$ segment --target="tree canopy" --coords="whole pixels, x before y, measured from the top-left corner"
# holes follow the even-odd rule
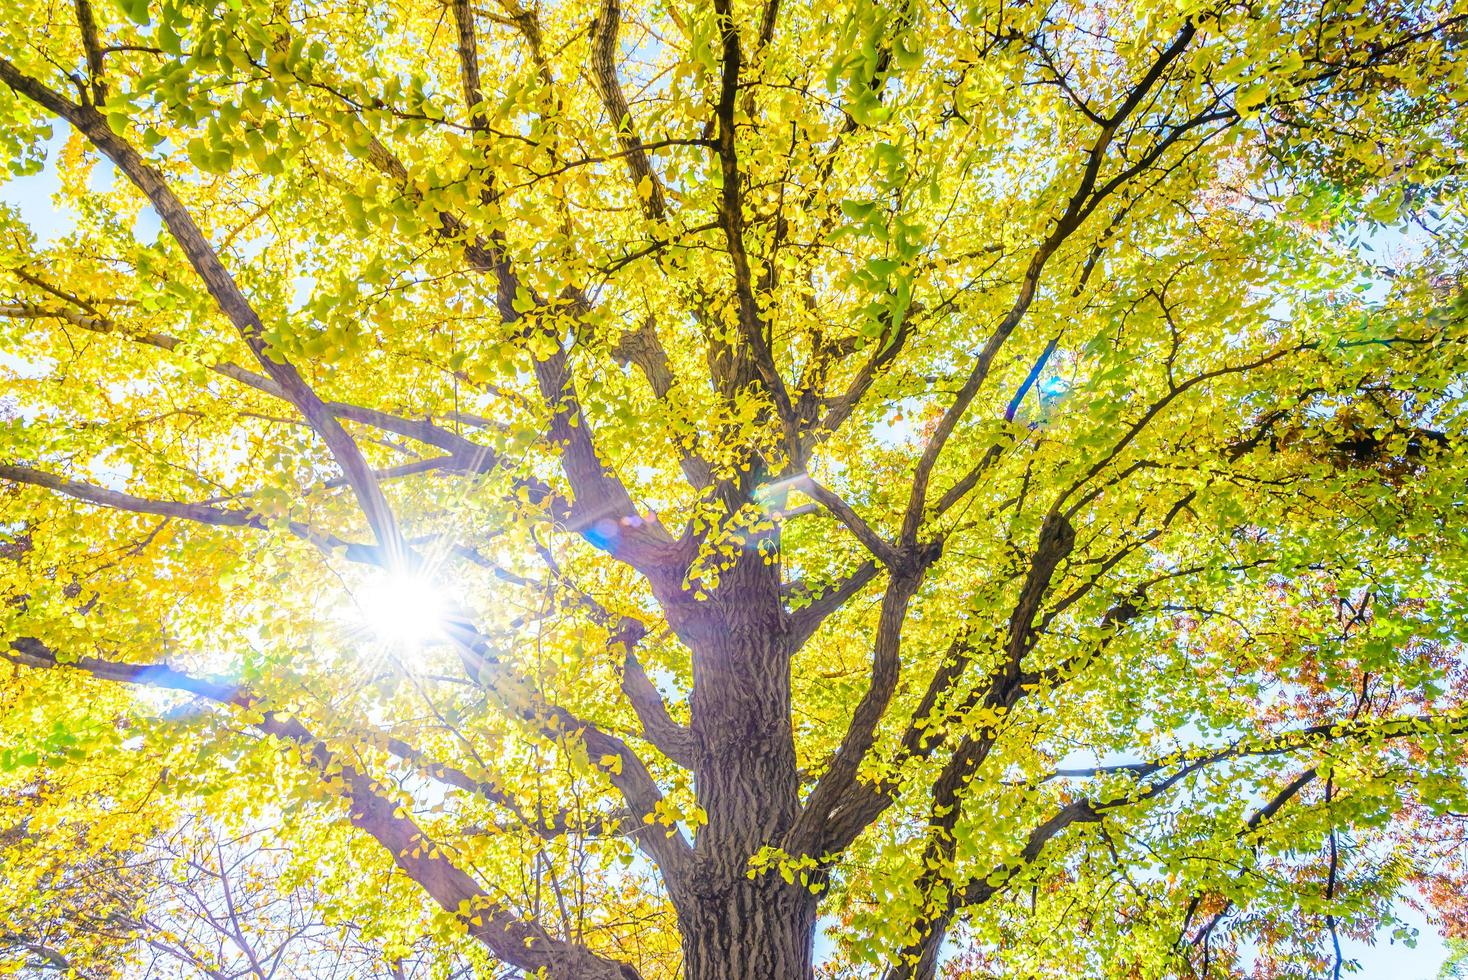
[[[1009,977],[1302,977],[1351,972],[1350,942],[1399,929],[1400,902],[1419,903],[1449,936],[1468,933],[1468,659],[1465,650],[1468,304],[1463,300],[1468,16],[1458,4],[1399,0],[964,0],[324,0],[14,0],[0,15],[0,155],[10,175],[53,174],[62,228],[33,229],[11,205],[0,217],[0,970],[104,977],[171,966],[193,976],[543,976],[559,980]]]

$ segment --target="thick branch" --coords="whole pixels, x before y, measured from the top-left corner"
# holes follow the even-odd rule
[[[852,532],[868,551],[886,567],[895,568],[906,564],[903,554],[894,546],[883,538],[840,496],[815,480],[807,476],[799,479],[795,485],[815,499]]]
[[[736,144],[735,120],[736,100],[742,63],[738,26],[733,16],[731,0],[713,0],[722,44],[720,89],[715,112],[718,126],[717,148],[721,166],[722,189],[719,210],[719,219],[733,267],[738,323],[763,383],[773,400],[785,428],[791,465],[800,466],[796,416],[793,404],[770,347],[766,324],[754,292],[754,279],[745,245],[742,187]]]
[[[818,781],[789,834],[786,849],[793,854],[823,853],[821,845],[831,813],[855,783],[860,764],[875,742],[877,729],[899,681],[902,631],[908,605],[915,594],[920,580],[911,575],[893,576],[883,597],[874,641],[869,687],[853,712],[852,719],[829,769]]]
[[[603,0],[592,31],[592,79],[624,152],[623,156],[645,216],[659,223],[667,218],[666,199],[662,183],[652,168],[650,159],[639,134],[618,77],[615,63],[621,11],[619,0]]]
[[[825,620],[841,608],[879,574],[879,565],[873,560],[864,563],[844,579],[789,615],[788,622],[791,649],[800,650]]]
[[[646,673],[636,655],[636,647],[645,632],[644,626],[634,620],[622,619],[619,631],[612,637],[612,646],[623,646],[624,656],[621,690],[631,705],[642,726],[642,735],[656,748],[674,762],[690,769],[694,763],[694,749],[691,730],[673,720],[662,697]]]

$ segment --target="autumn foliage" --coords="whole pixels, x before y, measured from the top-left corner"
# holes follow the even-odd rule
[[[1468,936],[1468,660],[1465,656],[1468,304],[1464,304],[1468,15],[1452,2],[1329,0],[920,3],[916,0],[15,0],[0,12],[0,240],[0,973],[34,976],[548,977],[554,980],[1338,977],[1415,904],[1449,937]]]

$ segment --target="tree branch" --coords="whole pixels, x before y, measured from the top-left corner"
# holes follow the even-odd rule
[[[320,777],[322,784],[348,801],[350,822],[383,845],[399,868],[447,912],[457,917],[471,935],[504,962],[528,971],[545,970],[548,976],[569,979],[629,980],[637,975],[629,966],[599,957],[580,946],[550,937],[538,924],[518,918],[450,860],[444,848],[430,837],[367,774],[342,760],[294,717],[263,709],[258,699],[231,684],[200,679],[161,665],[125,663],[84,656],[63,663],[40,641],[22,637],[0,656],[29,668],[78,670],[102,680],[179,690],[245,711],[256,729],[299,747],[301,760]]]
[[[1439,735],[1460,735],[1468,733],[1468,714],[1456,712],[1437,715],[1409,716],[1363,722],[1326,723],[1267,735],[1260,739],[1243,739],[1219,749],[1188,753],[1142,765],[1134,770],[1141,779],[1177,766],[1176,771],[1155,782],[1141,784],[1141,788],[1099,800],[1081,798],[1064,806],[1030,832],[1018,857],[948,889],[948,899],[918,926],[921,938],[908,946],[885,975],[883,980],[931,980],[936,972],[937,954],[952,918],[959,910],[981,905],[1006,888],[1023,870],[1034,863],[1047,843],[1071,824],[1100,822],[1106,812],[1156,799],[1202,768],[1227,760],[1285,754],[1350,739],[1392,739],[1421,734],[1424,727]],[[1287,800],[1288,796],[1271,803],[1276,811]],[[1271,815],[1261,813],[1251,831]]]
[[[463,460],[478,460],[473,472],[487,472],[498,464],[497,454],[491,449],[426,420],[409,418],[364,406],[337,401],[325,402],[326,409],[338,418],[363,424],[445,450]],[[73,310],[52,310],[30,303],[0,305],[0,317],[27,319],[55,319],[98,334],[120,336],[131,342],[174,353],[187,342],[179,338],[155,331],[141,332],[126,331],[112,318]],[[290,401],[283,389],[270,377],[226,361],[207,365],[208,370],[278,399]],[[69,301],[85,306],[79,298],[69,297]],[[40,288],[47,288],[44,283],[36,282]]]
[[[874,561],[867,561],[833,587],[829,588],[804,606],[790,613],[788,619],[791,649],[801,649],[804,645],[826,619],[841,608],[855,595],[878,575],[880,566]]]
[[[1107,121],[1090,150],[1079,183],[1051,232],[1034,251],[1014,302],[980,352],[953,404],[945,411],[923,451],[916,468],[900,537],[903,544],[914,542],[925,516],[928,483],[942,450],[984,382],[998,352],[1024,316],[1034,298],[1043,269],[1051,256],[1103,199],[1124,181],[1118,178],[1096,193],[1096,186],[1107,151],[1121,123],[1136,109],[1173,61],[1181,55],[1196,33],[1196,27],[1189,21]],[[1125,171],[1127,178],[1137,170]]]
[[[277,358],[265,339],[262,321],[193,218],[157,169],[148,164],[132,145],[112,131],[105,117],[90,106],[78,105],[18,70],[10,61],[0,57],[0,77],[13,91],[69,122],[97,148],[147,197],[217,304],[265,370],[316,431],[343,470],[378,541],[399,561],[403,547],[394,516],[357,444],[292,365]]]
[[[250,510],[225,508],[208,504],[165,501],[144,498],[65,478],[28,467],[11,464],[0,464],[0,480],[30,485],[54,491],[78,500],[114,510],[184,520],[217,527],[242,527],[257,530],[270,530],[271,526],[265,518]],[[346,541],[334,535],[318,531],[303,522],[289,521],[284,525],[292,534],[314,545],[328,554],[341,554],[350,561],[375,565],[385,565],[385,557],[380,547]]]
[[[753,291],[754,278],[745,246],[742,187],[736,144],[735,113],[742,59],[738,27],[733,17],[731,0],[713,0],[722,46],[720,88],[715,114],[718,125],[717,146],[721,166],[722,188],[719,210],[719,218],[733,268],[739,327],[750,350],[761,380],[772,398],[785,430],[790,465],[798,468],[802,465],[794,406],[771,350],[766,333],[767,326]]]

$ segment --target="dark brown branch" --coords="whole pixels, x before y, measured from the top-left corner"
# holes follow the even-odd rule
[[[613,355],[622,363],[634,363],[643,374],[657,398],[672,410],[677,410],[671,393],[678,380],[671,368],[667,353],[657,334],[655,318],[650,314],[637,329],[623,334],[613,349]],[[698,453],[697,436],[689,436],[686,444],[679,444],[679,463],[690,485],[697,489],[705,488],[713,482],[710,466]]]
[[[878,575],[880,567],[874,560],[864,563],[834,586],[829,588],[804,606],[791,612],[788,618],[791,648],[800,650],[826,619],[840,609]]]
[[[1264,805],[1249,816],[1239,834],[1240,838],[1254,834],[1318,776],[1318,771],[1312,767],[1301,774],[1284,787]],[[1226,902],[1223,908],[1216,912],[1191,940],[1185,940],[1193,918],[1205,897],[1195,892],[1190,898],[1179,937],[1179,945],[1195,946],[1206,941],[1233,906],[1232,900]]]
[[[875,743],[877,729],[895,690],[900,676],[900,655],[903,626],[908,606],[920,583],[920,574],[905,569],[901,574],[894,571],[882,600],[873,645],[872,663],[868,688],[854,710],[851,720],[828,770],[817,782],[787,838],[785,849],[794,855],[823,854],[828,850],[823,846],[831,814],[856,783],[856,776],[862,761]]]
[[[619,0],[603,0],[592,29],[592,79],[624,152],[624,159],[641,208],[648,219],[659,223],[667,218],[667,205],[662,182],[652,168],[650,159],[639,134],[618,77],[615,60],[620,24],[621,9]]]
[[[1140,105],[1171,63],[1181,55],[1196,33],[1196,27],[1188,22],[1107,121],[1090,150],[1079,182],[1053,229],[1034,251],[1014,302],[980,352],[954,402],[942,415],[918,462],[903,522],[901,541],[905,544],[914,542],[925,516],[928,484],[943,448],[980,390],[999,351],[1024,316],[1034,298],[1043,269],[1051,256],[1105,197],[1122,184],[1123,179],[1115,179],[1097,193],[1097,183],[1108,150],[1121,123]],[[1132,168],[1124,172],[1127,178],[1139,168]]]
[[[798,466],[800,454],[794,406],[770,347],[766,324],[754,292],[754,280],[744,240],[743,194],[736,142],[735,113],[742,57],[738,26],[733,16],[731,0],[713,0],[722,48],[719,94],[715,114],[718,125],[717,146],[721,169],[722,186],[719,210],[719,219],[733,268],[738,325],[751,353],[760,378],[774,402],[786,432],[787,450],[792,464]]]
[[[533,371],[541,396],[551,413],[550,439],[561,451],[561,468],[573,490],[567,517],[572,529],[586,536],[588,540],[648,575],[668,574],[667,568],[681,563],[681,552],[658,522],[642,520],[624,485],[601,461],[580,406],[568,354],[553,323],[564,313],[578,319],[585,301],[576,290],[553,306],[524,288],[509,257],[503,231],[495,230],[485,238],[471,235],[458,218],[447,212],[440,212],[440,234],[446,239],[460,241],[474,269],[493,275],[496,285],[496,307],[505,325],[523,324],[523,336],[549,331],[555,351],[545,359],[533,358]],[[475,133],[482,139],[489,135],[483,124],[477,48],[472,7],[467,0],[454,0],[463,93]],[[408,170],[376,139],[369,160],[402,185],[408,185]],[[498,193],[490,180],[482,196],[485,207],[496,208]],[[598,533],[601,527],[616,528],[616,535]],[[528,300],[530,313],[520,312]]]
[[[691,729],[673,720],[662,697],[646,673],[634,651],[642,632],[642,625],[629,622],[614,640],[614,644],[623,646],[625,650],[621,688],[641,723],[643,736],[656,748],[674,762],[686,768],[692,768],[695,758]]]
[[[76,0],[77,22],[82,39],[87,63],[91,89],[91,100],[93,105],[99,106],[106,102],[108,90],[103,74],[103,66],[104,53],[99,41],[96,22],[91,0]]]
[[[840,496],[812,478],[807,476],[799,479],[795,486],[807,493],[832,514],[842,524],[855,535],[865,548],[886,567],[891,568],[906,564],[904,555],[882,537]]]
[[[860,404],[876,380],[898,355],[912,333],[910,319],[904,319],[896,328],[883,336],[874,352],[862,365],[844,392],[831,401],[813,431],[804,436],[804,447],[807,452],[819,441],[840,428]]]

